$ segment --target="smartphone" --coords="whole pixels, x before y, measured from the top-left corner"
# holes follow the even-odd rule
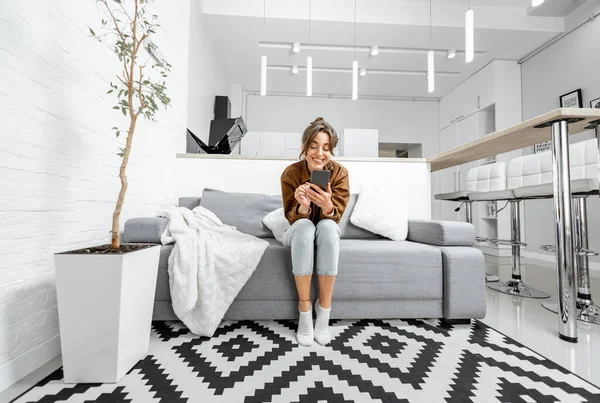
[[[328,170],[313,170],[312,173],[310,182],[315,184],[320,187],[323,191],[327,191],[327,186],[329,181],[330,175],[330,171]]]

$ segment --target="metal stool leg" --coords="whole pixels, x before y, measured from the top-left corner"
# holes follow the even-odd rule
[[[516,200],[511,200],[511,231],[512,253],[512,279],[505,283],[486,284],[488,288],[499,292],[516,296],[531,298],[550,298],[549,294],[526,285],[521,279],[520,252],[521,245],[520,234],[520,201]]]
[[[573,209],[575,225],[575,261],[577,270],[578,286],[577,302],[578,320],[595,324],[600,324],[600,307],[593,302],[590,289],[589,268],[589,258],[587,224],[587,196],[580,196],[574,198]],[[555,313],[558,313],[558,303],[555,301],[542,303],[543,307]]]
[[[465,201],[466,213],[466,220],[467,222],[472,224],[473,223],[472,216],[472,202],[470,201]],[[486,274],[485,276],[486,282],[497,282],[499,281],[499,277],[494,275],[490,275]]]

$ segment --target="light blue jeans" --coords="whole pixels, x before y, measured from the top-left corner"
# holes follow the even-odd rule
[[[330,219],[326,219],[320,220],[316,226],[308,219],[299,219],[285,232],[282,238],[283,244],[291,248],[292,266],[292,271],[295,276],[303,276],[313,274],[314,258],[314,249],[317,248],[317,274],[334,276],[338,273],[339,250],[340,230],[338,224],[334,221]]]

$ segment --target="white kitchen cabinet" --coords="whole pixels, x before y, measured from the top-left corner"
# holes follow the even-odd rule
[[[297,157],[301,149],[301,133],[269,132],[262,132],[248,131],[241,142],[241,150],[240,155],[249,156],[276,156],[274,157],[282,156]]]
[[[457,187],[456,178],[457,180],[458,167],[453,167],[440,170],[440,193],[448,193],[457,191]],[[457,124],[452,124],[440,132],[440,153],[451,149],[457,146]],[[441,220],[457,221],[459,217],[457,212],[454,211],[458,204],[458,203],[446,201],[442,201],[441,204],[440,216]]]
[[[479,131],[480,127],[479,122],[479,113],[475,113],[462,120],[457,123],[458,145],[462,145],[479,139]],[[468,170],[479,165],[477,160],[459,166],[458,181],[458,191],[463,190],[467,190],[466,184],[467,174]]]
[[[514,91],[515,86],[520,84],[520,68],[516,62],[506,61],[493,61],[475,74],[470,77],[443,97],[440,101],[440,129],[444,128],[465,118],[478,111],[498,102],[500,97],[504,100],[510,99],[513,104],[520,103],[520,91]],[[499,91],[503,93],[504,88],[511,92],[510,96],[499,95]],[[505,107],[510,108],[508,102]]]
[[[261,155],[261,132],[248,131],[244,136],[241,141],[241,150],[240,155],[249,156],[256,156]]]
[[[455,102],[454,91],[451,91],[440,99],[440,129],[443,129],[447,127],[452,124],[452,122],[455,106],[452,102]]]
[[[457,88],[459,97],[456,101],[458,105],[458,110],[456,118],[460,118],[461,120],[472,114],[474,112],[478,110],[478,98],[479,94],[478,83],[476,76],[472,76],[466,81]]]
[[[302,133],[285,133],[285,148],[288,149],[296,149],[300,150],[301,149],[302,141]]]
[[[286,148],[286,137],[285,133],[277,132],[261,132],[261,149],[259,155],[264,156],[273,157],[273,156],[277,157],[284,156]]]
[[[344,129],[343,134],[344,139],[342,147],[344,157],[370,157],[377,158],[379,154],[379,138],[377,129]]]
[[[495,86],[495,63],[490,63],[485,67],[477,73],[478,95],[478,109],[482,109],[487,107],[495,103],[495,94],[494,90]]]

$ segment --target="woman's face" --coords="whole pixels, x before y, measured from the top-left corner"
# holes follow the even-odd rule
[[[310,173],[314,170],[323,170],[326,164],[329,163],[331,157],[330,138],[328,134],[324,132],[319,132],[314,138],[306,151],[306,158]]]

